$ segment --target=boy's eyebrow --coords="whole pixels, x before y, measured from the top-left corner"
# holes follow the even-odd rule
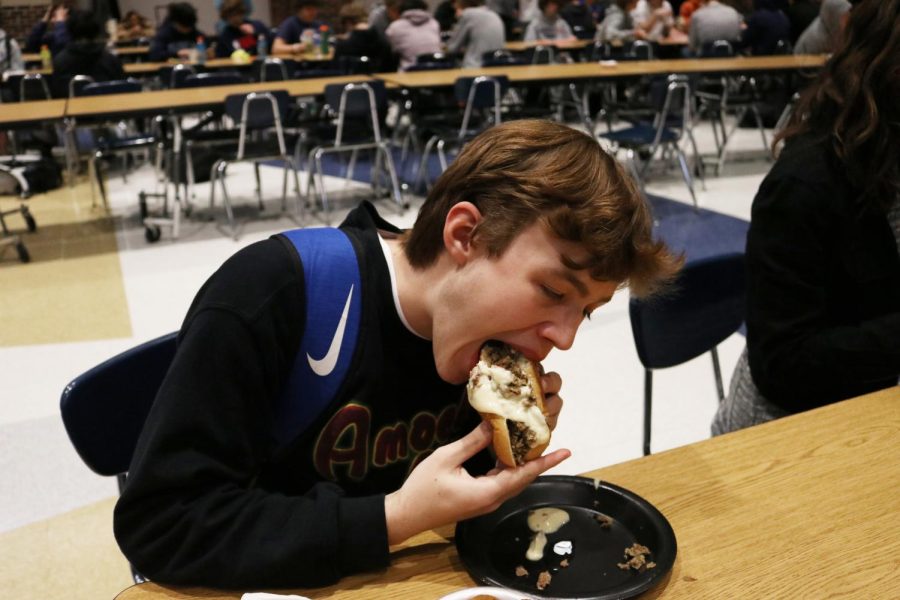
[[[575,261],[565,254],[560,254],[560,261],[567,268],[559,270],[559,274],[575,287],[581,296],[585,296],[589,293],[586,285],[576,277],[573,271],[582,270],[586,267]]]

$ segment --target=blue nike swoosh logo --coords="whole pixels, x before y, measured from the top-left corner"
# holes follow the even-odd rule
[[[310,367],[315,374],[324,377],[330,374],[334,369],[337,363],[343,339],[353,292],[353,285],[351,285],[340,320],[328,350],[324,357],[320,359],[315,359],[307,352],[307,358]]]

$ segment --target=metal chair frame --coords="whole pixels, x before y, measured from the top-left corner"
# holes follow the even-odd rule
[[[694,187],[693,180],[686,156],[680,146],[682,139],[687,136],[692,146],[695,157],[699,165],[699,156],[695,139],[692,132],[691,91],[687,76],[682,75],[669,75],[667,79],[666,92],[661,109],[655,113],[653,124],[655,131],[654,139],[647,148],[646,153],[648,157],[638,169],[635,147],[625,148],[629,168],[639,185],[644,189],[646,173],[657,151],[662,148],[674,151],[676,156],[685,182],[691,195],[695,210],[699,209]],[[677,93],[682,93],[682,101],[680,121],[680,127],[675,128],[669,127],[670,115],[674,116],[674,104]],[[677,134],[674,140],[663,140],[665,132],[677,130]],[[701,167],[698,172],[705,187],[703,172]],[[617,151],[620,146],[613,138]],[[600,137],[608,137],[610,134],[601,134]]]
[[[261,192],[261,181],[259,167],[260,161],[279,159],[285,161],[293,173],[295,189],[299,191],[299,179],[296,164],[291,154],[287,150],[279,105],[274,95],[270,92],[253,92],[246,95],[242,101],[237,152],[233,159],[219,158],[210,169],[210,207],[214,206],[216,183],[220,184],[229,226],[233,237],[237,240],[237,232],[232,205],[225,183],[225,177],[228,165],[235,162],[253,161],[257,185],[256,193],[260,209],[264,208]],[[278,143],[278,154],[247,157],[245,153],[248,134],[248,113],[251,104],[256,101],[268,101],[272,114],[273,125]],[[282,212],[287,210],[287,186],[288,170],[284,168],[282,191]],[[298,196],[296,207],[297,213],[301,210]]]
[[[351,178],[359,150],[375,150],[376,154],[372,172],[372,182],[377,198],[382,196],[380,180],[383,168],[387,169],[392,195],[399,212],[407,208],[401,194],[399,181],[390,148],[390,140],[382,137],[375,92],[369,82],[343,84],[337,111],[337,125],[334,143],[329,145],[319,145],[309,150],[307,160],[308,175],[306,193],[308,206],[312,206],[311,197],[313,190],[318,195],[324,215],[323,219],[327,225],[330,221],[330,208],[324,182],[324,175],[322,157],[328,153],[352,152],[347,178]],[[373,130],[373,141],[347,144],[343,140],[348,98],[351,93],[366,93],[368,101],[368,111]]]
[[[502,122],[501,105],[503,91],[500,79],[488,76],[478,76],[472,79],[467,93],[467,97],[461,123],[453,142],[460,148],[472,135],[468,128],[474,111],[479,108],[492,112],[493,124],[498,124]],[[427,163],[432,150],[436,148],[440,163],[443,171],[447,169],[448,163],[445,150],[448,140],[438,135],[433,135],[425,145],[415,179],[414,189],[418,189],[424,180],[427,189],[430,185],[427,175]],[[493,100],[491,106],[483,107],[476,107],[479,88],[486,85],[491,87]]]

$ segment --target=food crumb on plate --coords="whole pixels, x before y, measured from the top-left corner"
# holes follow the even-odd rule
[[[635,543],[624,550],[624,555],[627,560],[621,563],[617,563],[618,567],[623,570],[633,569],[641,572],[656,567],[656,563],[646,559],[650,552],[648,548],[638,543]]]
[[[601,528],[606,529],[611,528],[612,523],[612,519],[606,515],[601,513],[594,516],[595,520],[600,524]]]
[[[518,565],[515,570],[515,575],[518,577],[527,577],[529,574],[528,570],[523,567],[522,565]]]
[[[538,590],[543,590],[550,584],[552,577],[548,571],[542,571],[539,575],[537,581],[536,586]]]

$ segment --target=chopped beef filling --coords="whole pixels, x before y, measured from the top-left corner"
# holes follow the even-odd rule
[[[525,462],[524,457],[535,444],[536,438],[535,432],[531,430],[523,423],[511,420],[507,420],[507,425],[509,432],[511,447],[516,464],[521,466]]]
[[[537,590],[543,590],[550,584],[552,577],[549,571],[543,571],[539,573],[539,575],[536,584]]]

